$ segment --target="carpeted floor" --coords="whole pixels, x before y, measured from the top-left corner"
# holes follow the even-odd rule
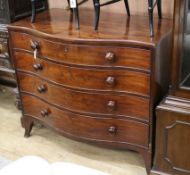
[[[0,169],[9,164],[10,162],[11,164],[11,161],[5,158],[0,156]]]
[[[143,159],[139,154],[129,151],[121,151],[102,148],[71,140],[64,137],[60,135],[52,130],[44,128],[39,126],[34,128],[32,132],[32,136],[27,139],[23,137],[24,131],[20,124],[20,118],[21,114],[14,105],[14,97],[11,93],[0,90],[0,156],[1,156],[9,160],[14,160],[23,156],[28,155],[36,155],[42,157],[50,162],[58,162],[56,161],[70,162],[82,165],[93,168],[109,173],[113,175],[146,175]]]

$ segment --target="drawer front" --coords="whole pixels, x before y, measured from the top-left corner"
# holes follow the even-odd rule
[[[61,84],[67,87],[80,89],[104,91],[110,91],[123,92],[135,94],[145,96],[149,96],[150,92],[150,75],[145,73],[126,70],[116,70],[108,69],[110,70],[102,69],[95,69],[71,67],[65,66],[47,61],[41,60],[36,61],[30,54],[26,53],[19,52],[15,52],[14,55],[15,55],[16,67],[19,70],[21,70],[34,73],[39,76],[52,82],[57,82],[55,83]],[[34,67],[40,64],[41,68],[36,70]]]
[[[125,120],[109,118],[98,118],[87,116],[81,115],[77,115],[73,113],[63,111],[57,108],[51,106],[33,97],[22,94],[22,102],[24,105],[23,110],[25,116],[31,116],[36,118],[42,121],[50,126],[67,135],[72,135],[76,137],[81,138],[88,140],[93,140],[107,142],[123,143],[135,145],[141,147],[148,147],[149,125],[144,124],[140,122],[136,122],[131,120]]]
[[[15,32],[11,32],[12,44],[12,48],[18,48],[28,50],[33,52],[31,45],[31,41],[39,43],[38,48],[38,52],[39,56],[46,57],[50,59],[68,64],[88,65],[90,66],[117,67],[130,67],[139,69],[143,69],[150,70],[150,61],[151,55],[149,50],[145,50],[136,48],[124,47],[118,47],[104,46],[100,47],[96,46],[77,45],[71,44],[65,44],[53,42],[44,39],[40,39],[27,34],[24,34]]]
[[[25,73],[18,73],[20,88],[21,92],[26,92],[34,95],[41,98],[50,103],[58,106],[62,108],[67,110],[90,115],[96,115],[128,117],[134,118],[138,119],[142,121],[149,121],[149,99],[144,98],[130,95],[119,95],[107,93],[102,94],[96,93],[90,93],[78,91],[73,90],[54,85],[38,78],[34,76],[23,74]]]

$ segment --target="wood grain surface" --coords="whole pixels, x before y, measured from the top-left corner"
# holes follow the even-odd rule
[[[114,47],[110,45],[105,46],[101,46],[97,45],[98,46],[85,45],[79,44],[81,45],[69,44],[59,43],[37,37],[30,35],[16,32],[12,32],[12,38],[13,40],[12,45],[14,49],[19,49],[28,51],[32,52],[35,50],[31,46],[31,42],[37,42],[39,46],[38,47],[38,56],[44,58],[51,59],[60,63],[72,65],[71,64],[107,67],[111,68],[114,67],[122,68],[125,67],[130,67],[138,69],[145,69],[150,70],[150,60],[151,54],[150,50],[138,48],[128,47]],[[60,52],[61,49],[64,52]],[[51,51],[54,50],[54,52]]]
[[[80,30],[76,30],[73,18],[70,11],[59,9],[52,9],[46,12],[40,13],[36,16],[36,20],[35,24],[30,22],[30,18],[20,21],[14,23],[9,26],[9,32],[13,27],[15,32],[18,30],[39,37],[39,36],[47,39],[51,39],[52,41],[69,43],[82,44],[84,40],[86,45],[90,44],[95,45],[117,46],[130,45],[130,47],[139,47],[147,49],[154,48],[163,37],[171,31],[172,23],[171,19],[154,20],[154,38],[150,37],[149,28],[149,19],[145,16],[132,16],[129,18],[122,14],[107,12],[102,13],[98,31],[93,30],[94,13],[92,10],[86,9],[81,12],[80,24],[81,24]],[[38,33],[34,32],[38,30]],[[85,17],[88,16],[88,18]]]
[[[104,12],[101,15],[100,26],[98,31],[93,30],[94,11],[87,9],[81,12],[81,30],[76,30],[70,12],[63,9],[50,9],[52,10],[37,14],[36,23],[31,24],[30,18],[25,19],[12,24],[8,27],[9,31],[11,51],[16,70],[17,78],[21,95],[23,110],[22,125],[25,129],[25,136],[29,137],[34,121],[42,122],[43,124],[51,127],[63,134],[72,138],[82,141],[92,141],[102,146],[124,149],[128,148],[140,152],[144,158],[148,174],[152,165],[152,153],[154,118],[154,108],[161,96],[167,89],[168,80],[165,74],[169,71],[170,43],[170,36],[172,23],[171,19],[155,20],[155,37],[149,37],[149,19],[145,16],[132,16],[128,18],[123,14]]]
[[[120,95],[116,93],[115,94],[105,93],[83,92],[64,88],[59,86],[54,85],[38,78],[34,76],[28,75],[24,73],[19,72],[18,75],[21,91],[35,96],[43,99],[51,104],[53,104],[63,109],[80,113],[85,113],[89,115],[109,116],[117,118],[117,117],[132,118],[142,121],[149,122],[149,99],[147,99],[131,95]],[[40,86],[44,86],[45,90],[41,92],[40,90]],[[114,103],[113,105],[109,105],[110,101]]]
[[[24,115],[28,115],[43,121],[52,127],[55,128],[63,133],[76,136],[80,138],[85,138],[90,140],[99,141],[103,141],[105,144],[110,142],[114,142],[130,144],[141,147],[147,148],[148,144],[148,133],[149,127],[148,125],[130,120],[126,120],[107,118],[99,118],[87,116],[72,114],[74,113],[65,112],[43,102],[33,97],[22,94],[23,103],[25,104],[23,111],[24,111]],[[41,111],[47,109],[49,111],[48,115],[44,116],[41,115]],[[109,131],[110,127],[116,127],[115,131]]]
[[[148,1],[146,0],[128,0],[132,16],[133,15],[148,15],[148,8],[147,10],[148,5]],[[164,1],[163,2],[162,8],[163,10],[163,17],[166,18],[172,18],[174,5],[174,0],[166,0]],[[120,2],[113,5],[103,7],[101,10],[104,11],[111,11],[115,13],[126,13],[125,7],[123,1]],[[67,6],[67,1],[59,0],[49,0],[50,9],[51,8],[61,8],[65,9]],[[89,0],[87,3],[82,5],[82,6],[90,8],[93,8],[93,4],[91,0]],[[155,17],[157,17],[157,10],[155,10]],[[101,0],[102,2],[106,2],[108,0]]]
[[[149,85],[150,81],[150,76],[148,73],[132,71],[132,70],[109,69],[95,68],[94,69],[87,67],[74,67],[66,66],[55,63],[41,59],[35,60],[31,54],[19,52],[15,52],[16,62],[17,70],[29,72],[49,81],[62,85],[66,87],[87,90],[92,90],[106,92],[117,92],[130,93],[147,97],[151,96],[150,95],[150,89]],[[38,64],[42,65],[42,70],[37,70],[33,67]]]

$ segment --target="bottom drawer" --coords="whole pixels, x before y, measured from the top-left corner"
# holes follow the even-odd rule
[[[76,137],[81,138],[88,140],[94,140],[107,142],[124,143],[141,147],[146,148],[148,147],[149,125],[131,120],[127,120],[111,118],[95,117],[86,116],[64,111],[50,105],[32,96],[21,94],[24,115],[25,117],[30,116],[38,119],[55,129],[60,131],[61,133],[66,134],[72,135]]]

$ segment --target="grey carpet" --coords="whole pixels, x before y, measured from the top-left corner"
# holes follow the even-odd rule
[[[0,156],[0,169],[1,169],[5,166],[11,162],[11,161],[5,158]]]

